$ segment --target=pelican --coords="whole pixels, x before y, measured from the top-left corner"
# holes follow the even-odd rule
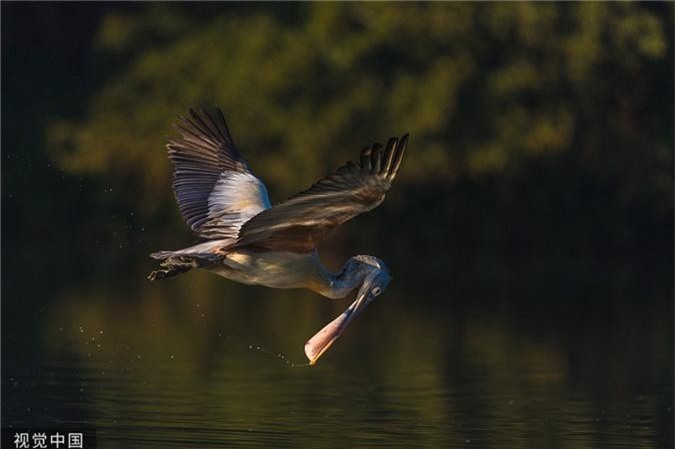
[[[265,185],[252,172],[236,148],[221,110],[189,110],[190,118],[181,116],[173,126],[180,136],[168,138],[168,154],[173,166],[173,189],[181,215],[202,242],[184,249],[151,253],[151,257],[159,261],[163,269],[151,273],[147,279],[155,280],[180,274],[194,268],[201,268],[240,283],[285,289],[290,288],[306,289],[330,299],[343,298],[358,287],[356,299],[346,310],[307,341],[304,348],[310,365],[314,364],[340,336],[348,325],[372,300],[383,292],[391,280],[390,272],[383,262],[374,256],[362,255],[351,257],[337,274],[330,271],[319,260],[317,245],[332,229],[361,213],[369,211],[381,204],[399,170],[408,139],[407,133],[400,139],[390,138],[385,148],[376,143],[362,150],[359,162],[349,162],[307,189],[279,204],[272,206]]]

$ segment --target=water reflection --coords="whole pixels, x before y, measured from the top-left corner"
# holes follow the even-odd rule
[[[528,287],[460,285],[450,289],[441,279],[430,283],[421,299],[417,285],[398,280],[358,319],[341,340],[315,367],[307,367],[302,350],[304,341],[345,306],[307,293],[240,286],[200,272],[160,283],[143,282],[127,272],[129,281],[82,283],[64,289],[43,308],[43,325],[10,335],[10,341],[38,341],[38,358],[20,356],[18,346],[10,350],[9,379],[5,378],[4,424],[29,425],[88,422],[97,426],[101,447],[249,447],[468,447],[661,447],[672,440],[672,304],[659,286],[611,289],[606,280],[563,288],[547,279]],[[641,292],[650,308],[622,299]],[[589,293],[588,299],[564,300],[570,291]]]

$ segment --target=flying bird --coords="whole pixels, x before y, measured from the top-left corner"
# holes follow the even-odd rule
[[[298,288],[310,290],[330,299],[343,298],[358,287],[355,301],[339,316],[306,342],[304,350],[311,366],[334,343],[353,319],[376,297],[384,291],[391,279],[390,271],[381,260],[373,256],[359,255],[350,258],[338,273],[331,272],[320,262],[316,246],[331,230],[357,215],[371,210],[381,204],[399,170],[408,139],[407,133],[401,139],[391,138],[385,147],[376,143],[362,150],[358,162],[349,162],[307,189],[279,204],[272,206],[265,185],[252,172],[236,148],[222,111],[190,110],[189,117],[181,117],[174,127],[180,136],[170,138],[167,145],[169,157],[173,165],[173,188],[180,212],[194,233],[203,242],[184,249],[151,253],[151,257],[159,261],[163,269],[151,273],[148,278],[152,280],[170,277],[198,267],[240,283],[278,288]]]

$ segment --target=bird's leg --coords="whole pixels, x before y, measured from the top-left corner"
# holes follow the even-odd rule
[[[152,281],[157,279],[161,279],[178,275],[188,271],[193,268],[199,268],[206,265],[206,262],[202,260],[183,256],[172,256],[161,262],[161,266],[167,269],[154,271],[147,278]]]
[[[178,275],[190,270],[194,266],[184,265],[179,265],[177,266],[173,266],[168,269],[164,270],[158,270],[151,272],[147,279],[153,281],[157,279],[161,279]]]

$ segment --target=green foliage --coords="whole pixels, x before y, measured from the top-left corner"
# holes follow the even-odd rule
[[[138,199],[167,197],[170,171],[162,146],[162,137],[170,132],[169,123],[191,106],[222,106],[237,144],[257,174],[267,183],[276,201],[299,190],[357,154],[360,146],[410,131],[412,148],[400,181],[431,185],[463,178],[508,177],[525,175],[532,162],[552,160],[564,169],[590,173],[606,181],[620,202],[640,195],[662,201],[672,192],[672,30],[666,17],[672,16],[672,7],[648,3],[585,3],[395,3],[306,3],[291,5],[221,5],[198,14],[192,7],[169,4],[149,4],[137,11],[106,14],[94,43],[99,60],[115,61],[81,116],[55,121],[48,127],[49,152],[68,173],[115,177],[122,172],[139,183]]]

